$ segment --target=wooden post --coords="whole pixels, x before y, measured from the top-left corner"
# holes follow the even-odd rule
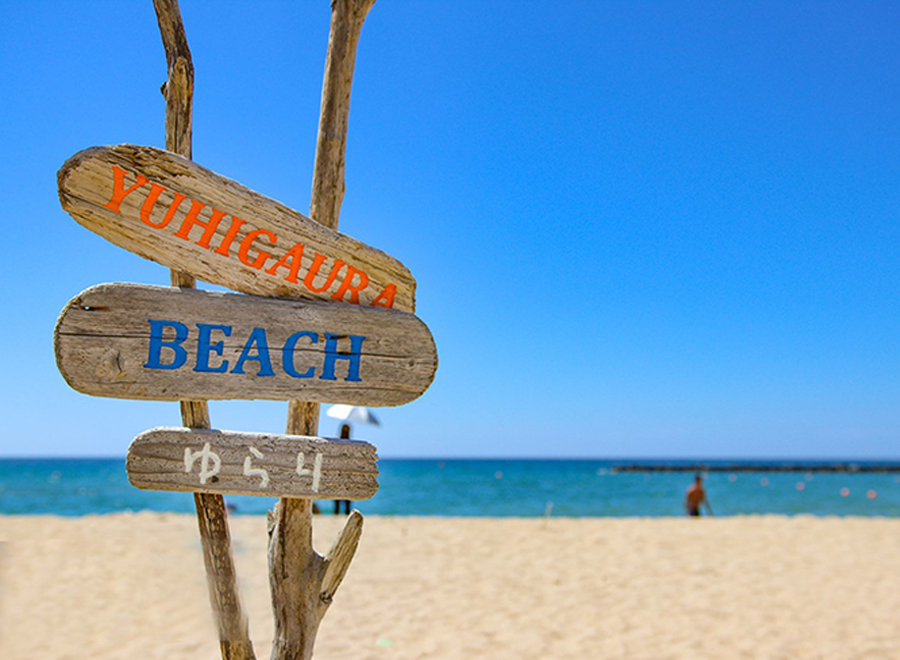
[[[249,637],[248,621],[242,609],[237,586],[225,505],[222,495],[200,493],[194,495],[211,603],[217,625],[223,660],[256,660]],[[166,102],[166,149],[188,158],[192,158],[192,127],[193,65],[177,0],[153,0],[168,64],[168,78],[162,89]],[[207,401],[181,401],[180,405],[183,425],[190,428],[205,429],[211,428]],[[194,277],[172,270],[171,282],[174,287],[195,288]]]
[[[312,547],[312,501],[281,497],[270,519],[269,567],[275,626],[271,660],[310,660],[318,627],[353,558],[362,529],[362,516],[354,510],[327,557],[320,556]],[[375,0],[332,0],[332,14],[324,78],[310,211],[312,219],[332,229],[337,228],[344,191],[344,169],[350,97],[357,45],[364,20]],[[315,403],[291,401],[288,408],[287,433],[293,435],[317,435],[320,405]]]
[[[363,23],[375,0],[332,0],[332,16],[326,60],[311,198],[310,217],[320,223],[332,229],[337,229],[345,187],[344,177],[346,145],[352,80],[358,43]]]

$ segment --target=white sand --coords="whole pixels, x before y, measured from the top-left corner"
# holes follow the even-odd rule
[[[316,659],[500,658],[664,660],[673,659],[900,659],[900,519],[765,517],[702,519],[496,519],[368,518],[357,556],[319,632]],[[54,517],[0,517],[0,657],[7,659],[219,659],[194,518],[163,513],[66,518]],[[236,562],[258,659],[268,658],[272,630],[265,551],[266,531],[263,517],[232,518]],[[342,519],[323,515],[316,519],[317,546],[328,548]]]

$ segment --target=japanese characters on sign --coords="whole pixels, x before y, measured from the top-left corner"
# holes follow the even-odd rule
[[[378,488],[375,448],[369,442],[332,440],[316,437],[159,427],[145,432],[135,438],[128,450],[126,469],[130,482],[138,488],[192,492],[224,493],[302,498],[359,500],[371,497]]]

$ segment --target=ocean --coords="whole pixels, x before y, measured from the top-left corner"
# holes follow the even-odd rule
[[[688,461],[530,460],[496,459],[380,459],[379,491],[372,499],[353,503],[364,514],[409,516],[572,517],[658,517],[683,515],[683,494],[694,478],[692,472],[659,470],[663,466],[685,468]],[[900,516],[900,465],[859,462],[849,471],[809,471],[794,469],[796,462],[702,461],[712,469],[705,473],[705,484],[714,514],[727,516],[765,514],[831,516]],[[126,477],[123,458],[111,459],[0,459],[0,514],[15,515],[49,514],[76,516],[131,511],[194,512],[193,497],[188,493],[139,490],[131,486]],[[259,515],[273,506],[274,498],[225,495],[234,514]],[[857,467],[864,470],[879,466],[894,470],[885,472],[851,471]],[[322,513],[333,513],[332,502],[319,502]],[[816,467],[833,468],[838,465],[818,462]]]

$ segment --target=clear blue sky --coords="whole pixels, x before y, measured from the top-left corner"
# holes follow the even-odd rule
[[[400,408],[380,409],[383,427],[356,429],[386,456],[776,457],[900,458],[900,9],[896,2],[638,2],[378,0],[363,29],[353,89],[342,231],[400,258],[418,279],[418,313],[436,337],[441,360],[435,383],[419,400]],[[60,309],[81,290],[104,281],[168,284],[168,270],[113,246],[75,223],[58,205],[55,174],[67,157],[89,146],[122,143],[163,146],[165,60],[151,1],[59,2],[0,2],[3,264],[2,455],[123,455],[133,435],[153,426],[180,424],[177,404],[91,398],[69,389],[55,368],[51,332]],[[181,0],[195,67],[194,157],[196,162],[306,213],[308,205],[330,9],[328,0],[258,3]],[[286,408],[284,403],[222,402],[210,406],[215,427],[282,432]],[[335,435],[337,425],[323,416],[322,435]]]

